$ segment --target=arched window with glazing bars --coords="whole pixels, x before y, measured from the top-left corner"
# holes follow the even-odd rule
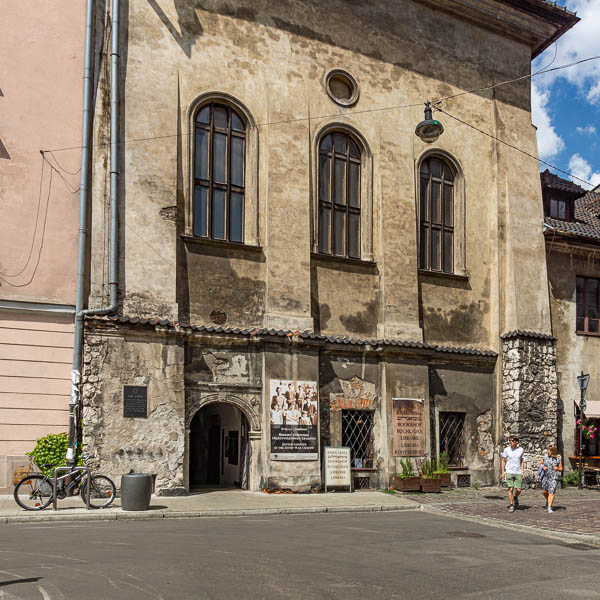
[[[318,201],[318,248],[320,253],[352,258],[360,258],[361,250],[361,151],[359,145],[348,133],[335,131],[324,136],[319,145]]]
[[[454,272],[454,184],[455,176],[452,169],[445,161],[438,157],[432,156],[423,160],[420,166],[420,187],[419,218],[420,222],[419,241],[419,269],[450,273]]]
[[[239,243],[244,241],[245,158],[246,134],[246,125],[241,116],[230,106],[213,102],[200,107],[196,113],[194,121],[194,183],[193,206],[193,232],[194,236]]]

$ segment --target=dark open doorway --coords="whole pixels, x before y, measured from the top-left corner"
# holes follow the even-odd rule
[[[204,487],[235,487],[248,488],[249,447],[248,440],[248,424],[245,415],[236,407],[228,403],[218,402],[204,407],[195,414],[190,425],[190,443],[189,478],[191,490]]]

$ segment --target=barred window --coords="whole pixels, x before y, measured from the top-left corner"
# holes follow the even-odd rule
[[[463,432],[465,417],[465,413],[453,412],[439,412],[439,453],[445,452],[448,457],[449,465],[462,466],[464,458],[464,447]]]
[[[576,331],[582,333],[599,334],[600,304],[600,280],[596,278],[577,276],[576,281]]]
[[[374,445],[373,432],[373,412],[362,410],[342,410],[342,445],[350,447],[351,455],[351,468],[373,468]]]
[[[240,243],[244,241],[245,158],[246,128],[245,123],[238,113],[229,106],[216,103],[203,105],[195,115],[193,222],[193,235],[201,237]]]
[[[430,157],[422,161],[420,168],[420,192],[419,215],[420,220],[419,251],[419,268],[427,270],[454,273],[454,174],[450,166],[444,161],[436,157]]]
[[[318,197],[319,201],[318,216],[318,248],[320,253],[360,259],[361,183],[361,152],[358,145],[348,133],[334,132],[325,136],[320,143],[319,149]]]

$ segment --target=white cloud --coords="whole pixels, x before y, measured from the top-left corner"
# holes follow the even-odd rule
[[[581,21],[558,40],[555,50],[554,45],[549,48],[535,61],[533,69],[534,72],[548,64],[552,59],[556,50],[556,58],[551,67],[559,66],[594,56],[600,55],[600,38],[598,26],[600,22],[600,0],[568,0],[567,5],[568,9],[576,12]],[[563,78],[576,85],[590,103],[600,105],[600,60],[593,60],[576,66],[541,75],[534,78],[539,88],[548,88],[557,78]]]
[[[596,127],[592,125],[588,125],[584,127],[576,127],[576,132],[582,135],[595,135],[596,133]]]
[[[572,155],[569,162],[569,170],[572,175],[571,179],[576,183],[585,189],[591,189],[599,185],[600,185],[600,172],[592,172],[592,167],[583,157],[576,153],[577,154]],[[589,182],[592,185],[585,184],[582,180]]]
[[[539,90],[535,84],[532,84],[531,89],[532,113],[532,120],[537,128],[537,133],[538,151],[540,158],[545,159],[551,158],[564,149],[565,145],[563,140],[556,132],[551,120],[550,114],[548,110],[548,104],[550,97],[550,92]]]

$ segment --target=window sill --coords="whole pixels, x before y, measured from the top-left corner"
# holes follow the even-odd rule
[[[469,277],[468,273],[466,274],[452,273],[447,273],[438,271],[434,271],[422,269],[418,269],[419,275],[427,276],[431,276],[435,278],[441,278],[454,280],[461,281],[468,281]]]
[[[575,332],[577,336],[590,337],[600,337],[600,332],[589,332],[581,331],[577,331]]]
[[[366,471],[373,472],[377,471],[377,468],[371,467],[362,467],[364,468],[358,467],[351,467],[351,471],[355,472],[356,471]]]
[[[181,235],[181,239],[186,243],[212,247],[244,251],[253,252],[262,252],[262,246],[248,245],[243,243],[231,242],[223,240],[218,240],[188,235]]]
[[[311,252],[311,259],[348,264],[363,266],[372,268],[376,268],[377,264],[375,261],[370,260],[366,260],[358,258],[352,258],[348,257]]]

